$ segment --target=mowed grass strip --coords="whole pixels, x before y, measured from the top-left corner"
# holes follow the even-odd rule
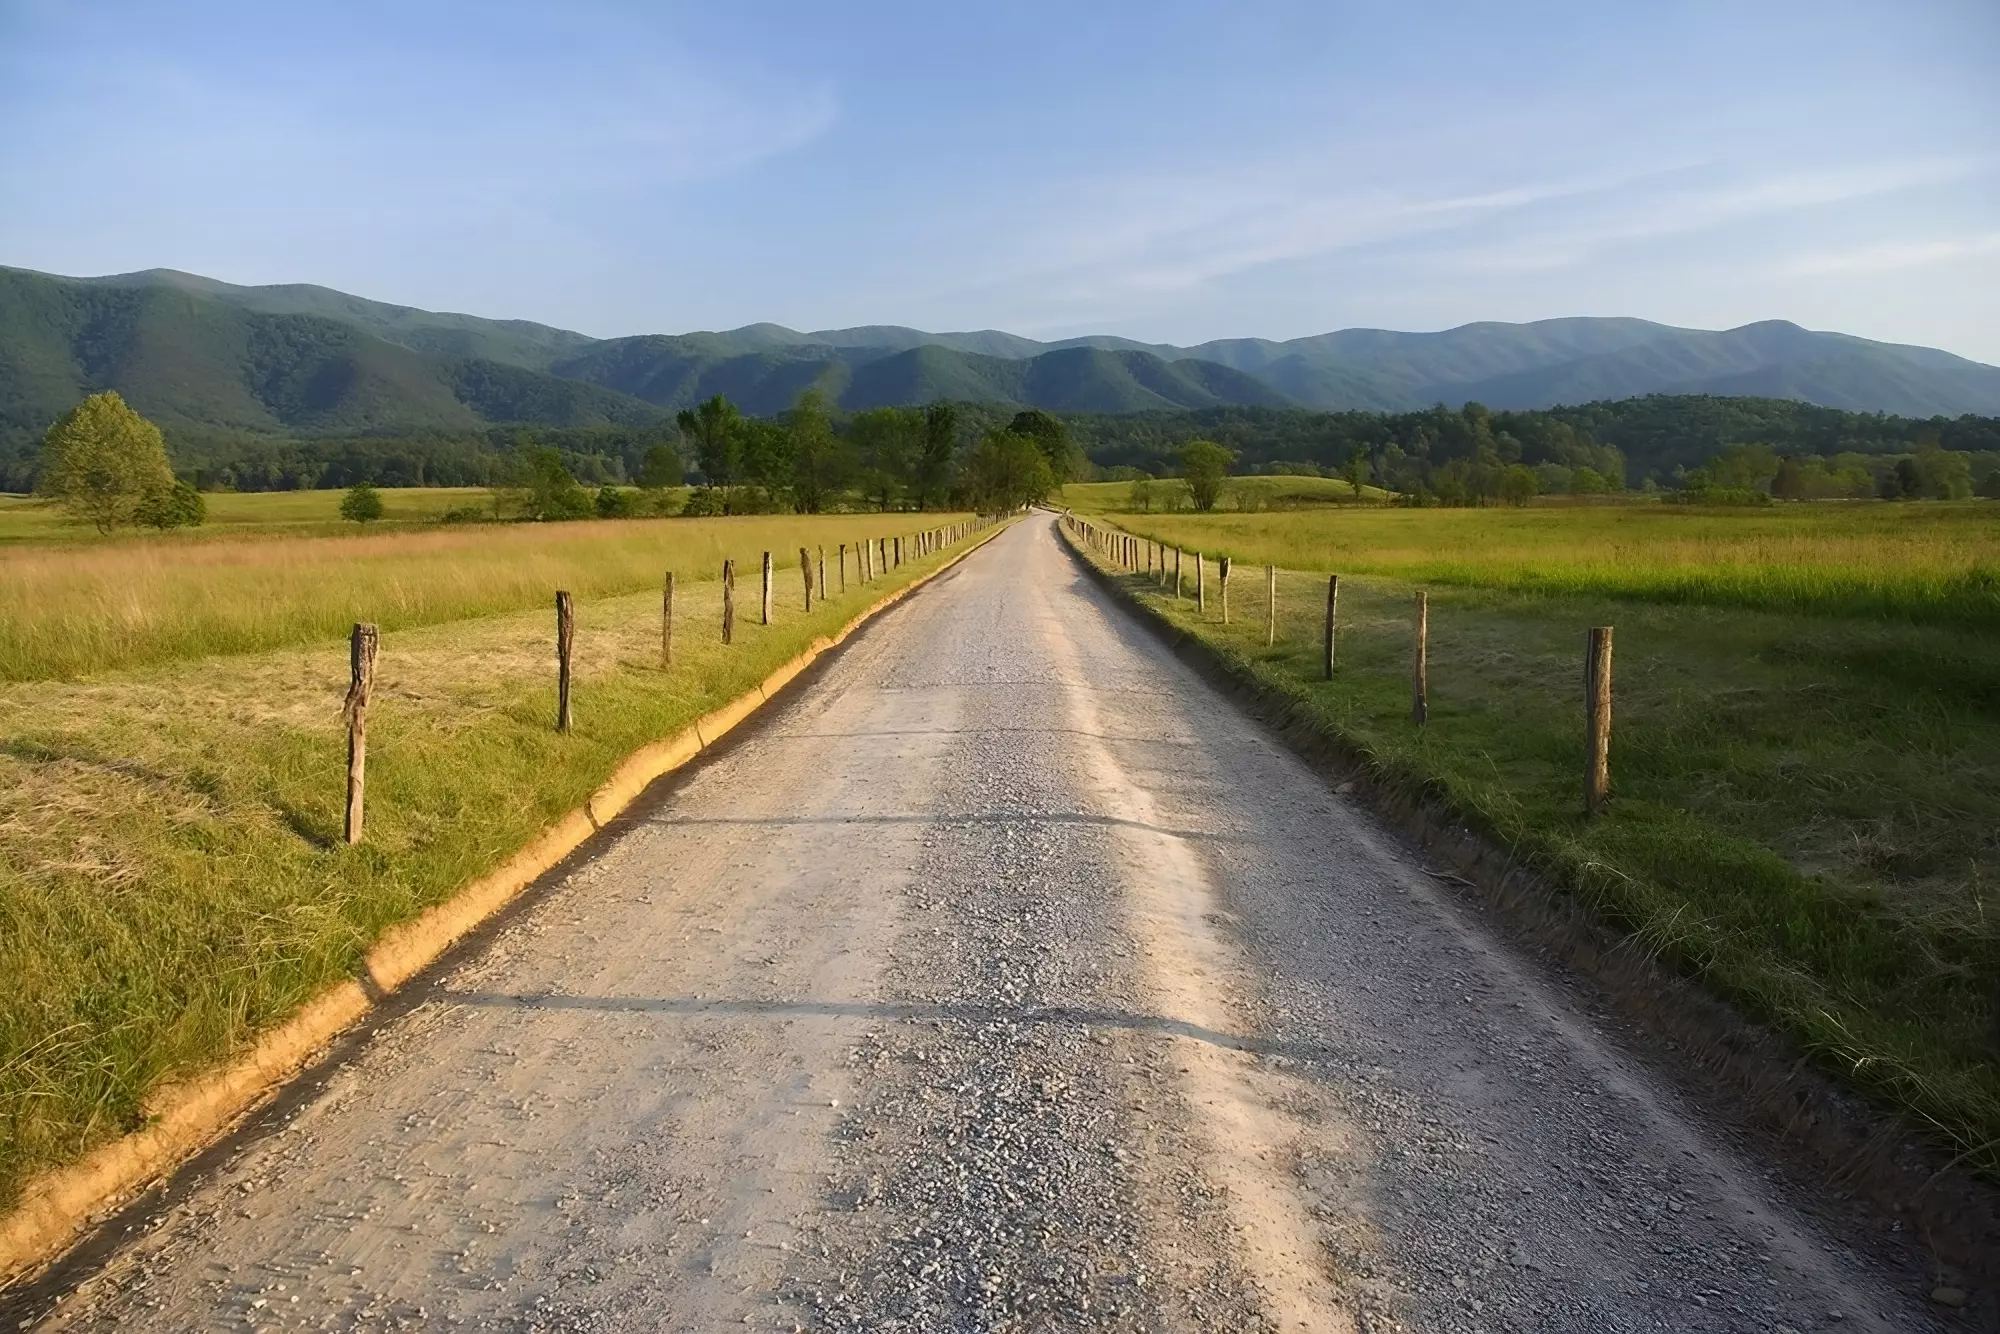
[[[15,1198],[25,1177],[141,1124],[147,1095],[168,1080],[214,1066],[332,982],[350,976],[383,928],[411,917],[502,862],[558,816],[580,805],[628,753],[736,697],[871,601],[958,554],[962,543],[863,587],[849,574],[848,588],[805,615],[795,549],[811,523],[790,525],[791,566],[781,566],[774,626],[758,625],[756,568],[739,580],[735,644],[721,645],[719,582],[680,582],[673,667],[659,667],[660,595],[578,596],[574,733],[557,735],[553,607],[384,633],[369,724],[367,843],[351,849],[341,842],[345,763],[341,709],[348,673],[346,644],[335,641],[100,675],[86,682],[38,681],[0,686],[0,1069],[0,1207]],[[757,532],[776,543],[780,524]]]
[[[0,681],[71,679],[123,667],[335,639],[358,620],[375,621],[386,631],[511,611],[543,603],[560,587],[584,599],[657,587],[670,567],[684,584],[719,578],[723,559],[733,558],[754,584],[763,550],[771,550],[781,578],[798,584],[798,546],[827,546],[830,573],[837,545],[872,538],[905,535],[965,516],[895,513],[486,525],[424,531],[315,537],[267,537],[228,541],[157,540],[0,549]]]
[[[1074,485],[1064,492],[1080,513],[1103,515],[1136,534],[1252,564],[1351,574],[1378,574],[1446,585],[1701,605],[1772,609],[2000,629],[2000,505],[1990,501],[1898,503],[1836,502],[1722,510],[1644,503],[1473,509],[1417,509],[1359,506],[1323,513],[1126,515],[1123,497]]]
[[[1438,796],[1521,858],[1556,875],[1610,920],[1784,1032],[1887,1107],[1909,1114],[1989,1174],[2000,1173],[2000,636],[1952,625],[1496,588],[1429,587],[1429,724],[1410,722],[1414,582],[1342,575],[1336,680],[1324,682],[1320,655],[1327,576],[1292,570],[1280,572],[1280,642],[1264,647],[1265,575],[1244,544],[1232,574],[1230,626],[1220,625],[1215,566],[1209,566],[1207,619],[1180,602],[1143,574],[1120,576],[1133,592],[1218,648],[1317,727],[1352,744],[1389,782]],[[1604,819],[1583,820],[1585,633],[1591,625],[1615,626],[1612,808]],[[1448,546],[1469,532],[1450,512],[1417,513],[1396,534],[1411,543],[1432,523]]]

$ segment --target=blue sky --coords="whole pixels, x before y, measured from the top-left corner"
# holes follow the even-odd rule
[[[80,275],[167,265],[241,283],[308,281],[403,304],[541,321],[603,335],[782,322],[802,329],[889,322],[935,329],[998,327],[1045,338],[1094,331],[1185,343],[1226,336],[1288,337],[1357,325],[1430,330],[1479,319],[1625,314],[1708,328],[1772,317],[2000,361],[2000,7],[1994,0],[1650,0],[1310,3],[930,3],[524,4],[138,4],[0,0],[0,263]]]

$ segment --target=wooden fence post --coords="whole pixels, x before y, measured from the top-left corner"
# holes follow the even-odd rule
[[[722,642],[726,645],[732,643],[735,614],[734,599],[735,576],[733,560],[725,560],[723,565],[722,582],[723,609],[722,614],[721,636]]]
[[[1612,626],[1591,628],[1588,633],[1585,666],[1587,740],[1587,763],[1585,789],[1585,811],[1587,818],[1601,814],[1610,796],[1609,765],[1612,701]]]
[[[816,585],[821,601],[824,601],[827,595],[827,583],[825,576],[824,545],[817,545],[816,578]]]
[[[1183,596],[1182,568],[1182,549],[1175,547],[1174,552],[1174,596],[1177,601]]]
[[[368,623],[355,623],[351,632],[350,651],[350,687],[345,700],[344,710],[348,731],[348,755],[345,836],[348,845],[358,844],[363,836],[365,785],[366,717],[379,641],[378,626]]]
[[[1267,647],[1274,646],[1277,622],[1276,607],[1276,597],[1277,585],[1275,565],[1267,565]]]
[[[1414,723],[1421,725],[1427,722],[1427,653],[1428,619],[1427,592],[1420,591],[1415,594],[1415,640],[1412,673],[1412,718]]]
[[[665,573],[663,592],[661,639],[661,665],[665,667],[670,666],[672,661],[672,639],[675,591],[675,573],[670,570]]]
[[[1231,558],[1226,555],[1219,557],[1218,567],[1222,623],[1229,625],[1229,578],[1231,570]]]
[[[773,566],[770,552],[766,551],[762,554],[762,576],[761,623],[768,626],[772,621],[773,598]]]
[[[573,600],[569,591],[557,591],[556,596],[557,646],[559,670],[557,731],[565,734],[571,731],[573,722],[571,702],[574,619]]]
[[[839,543],[837,556],[839,567],[839,591],[843,593],[846,591],[846,580],[845,563],[847,543]]]
[[[810,554],[807,547],[801,545],[799,552],[804,598],[804,610],[809,614],[812,608],[814,585],[814,577]]]
[[[1196,597],[1198,613],[1205,618],[1205,575],[1203,554],[1197,550],[1194,554],[1194,560],[1196,576]]]
[[[1323,651],[1325,680],[1332,680],[1334,675],[1337,617],[1338,574],[1329,575],[1326,604]]]

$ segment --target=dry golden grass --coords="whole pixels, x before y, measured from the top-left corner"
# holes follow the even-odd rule
[[[670,568],[686,584],[717,579],[725,557],[754,576],[764,550],[771,550],[784,588],[798,584],[797,547],[836,545],[910,533],[964,516],[886,514],[600,521],[542,525],[490,525],[423,531],[189,542],[172,538],[81,546],[0,547],[0,682],[66,678],[133,665],[334,639],[357,621],[374,621],[387,630],[506,612],[546,602],[559,587],[586,598],[656,587]]]

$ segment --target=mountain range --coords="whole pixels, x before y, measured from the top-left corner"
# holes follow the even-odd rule
[[[531,322],[428,312],[307,285],[239,286],[171,270],[77,279],[0,267],[0,442],[23,445],[86,392],[113,387],[174,433],[323,435],[461,431],[500,422],[570,426],[645,425],[718,392],[755,414],[778,412],[815,385],[845,409],[952,399],[1098,414],[1237,405],[1395,411],[1476,400],[1495,408],[1530,408],[1661,393],[1765,396],[1916,417],[2000,414],[2000,369],[1933,349],[1877,342],[1773,320],[1724,331],[1691,330],[1630,318],[1564,318],[1524,324],[1481,322],[1431,334],[1357,328],[1285,341],[1228,338],[1182,348],[1103,335],[1042,342],[997,330],[945,333],[882,325],[804,333],[767,323],[732,330],[600,339]]]

